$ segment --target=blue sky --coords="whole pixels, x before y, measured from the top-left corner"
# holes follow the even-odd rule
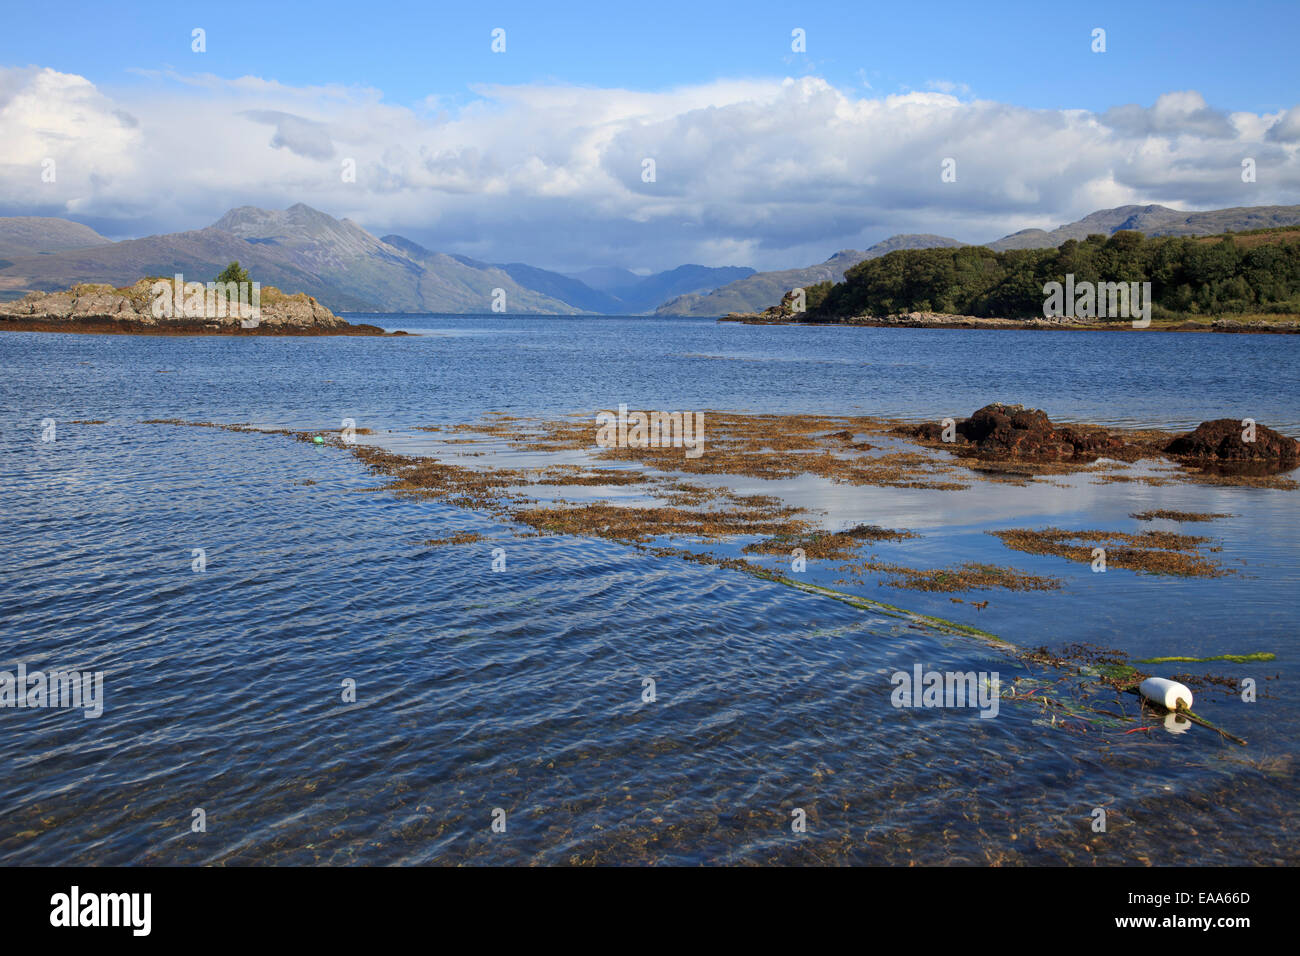
[[[975,95],[1029,107],[1103,109],[1125,103],[1150,103],[1164,91],[1195,88],[1220,109],[1264,111],[1287,107],[1300,85],[1300,3],[1005,2],[706,3],[657,0],[641,3],[357,3],[351,0],[288,4],[236,1],[215,3],[28,3],[8,5],[0,41],[0,63],[49,66],[109,86],[145,82],[129,69],[202,69],[225,76],[254,75],[296,85],[341,83],[379,87],[392,102],[411,104],[427,96],[462,97],[476,84],[554,82],[653,90],[725,77],[778,76],[810,70],[844,88],[867,82],[880,94],[920,88],[935,80],[966,84]],[[208,32],[208,51],[200,61],[190,50],[190,30],[198,25]],[[790,29],[807,30],[808,55],[796,58],[789,49]],[[1088,45],[1093,27],[1107,29],[1107,54],[1094,57]],[[489,30],[507,29],[507,56],[489,52]]]
[[[927,232],[978,243],[1027,227],[1049,228],[1112,205],[1159,203],[1183,209],[1296,203],[1300,193],[1300,3],[837,3],[833,4],[656,2],[638,4],[236,3],[10,4],[0,38],[0,214],[74,218],[116,238],[204,227],[236,205],[282,208],[301,201],[382,235],[394,231],[438,250],[564,270],[609,264],[649,271],[688,262],[780,268],[820,262],[840,248],[862,248],[896,233]],[[492,53],[490,33],[506,29],[506,53]],[[206,30],[206,53],[190,50],[194,27]],[[806,31],[806,54],[790,49],[794,28]],[[1106,30],[1106,52],[1091,50],[1094,28]],[[939,166],[955,159],[956,180],[940,181]],[[52,161],[59,175],[47,183],[40,171]]]

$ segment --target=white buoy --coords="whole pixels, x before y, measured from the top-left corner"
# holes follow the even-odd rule
[[[1163,678],[1152,677],[1143,681],[1138,689],[1144,698],[1159,704],[1172,711],[1177,710],[1180,702],[1190,710],[1193,702],[1192,692],[1187,686],[1178,682]]]

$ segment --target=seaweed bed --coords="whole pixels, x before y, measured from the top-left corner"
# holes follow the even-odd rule
[[[545,464],[529,468],[464,465],[345,440],[341,432],[307,432],[167,419],[145,422],[278,434],[347,449],[374,472],[389,478],[386,491],[432,498],[531,528],[537,533],[587,535],[633,545],[669,538],[708,542],[753,537],[740,551],[745,555],[840,559],[859,585],[864,575],[877,574],[890,586],[924,591],[1047,590],[1060,588],[1060,581],[1007,567],[968,562],[949,568],[913,568],[860,553],[869,544],[918,537],[914,532],[861,525],[837,532],[817,527],[817,516],[770,495],[741,494],[726,487],[692,480],[692,476],[717,475],[775,480],[809,475],[840,484],[960,491],[979,480],[1026,482],[1073,471],[1113,480],[1114,461],[993,461],[950,452],[949,458],[916,449],[882,449],[859,436],[888,436],[916,428],[885,419],[709,413],[709,454],[692,459],[679,448],[596,448],[592,416],[532,420],[497,414],[480,423],[425,427],[453,445],[503,443],[512,450],[538,454],[574,451],[587,453],[593,464]],[[1102,555],[1108,566],[1149,574],[1212,578],[1233,573],[1211,557],[1220,551],[1209,538],[1163,531],[1070,530],[1050,527],[990,530],[1008,549],[1089,564]],[[1123,477],[1134,480],[1222,482],[1226,476],[1183,466],[1175,473]],[[1131,515],[1136,520],[1204,521],[1232,516],[1159,510]],[[540,500],[528,491],[543,488],[592,488],[582,500]],[[1130,449],[1168,444],[1169,435],[1147,431],[1123,442]],[[1247,483],[1292,489],[1296,482],[1278,474],[1247,476]],[[602,488],[630,489],[642,496],[642,503],[614,502],[601,495]],[[455,536],[428,542],[430,546],[465,544],[477,539]]]
[[[530,528],[533,534],[569,534],[606,538],[653,553],[738,571],[873,610],[986,641],[1029,665],[1048,665],[1122,692],[1131,692],[1146,675],[1118,651],[1073,644],[1061,650],[1017,648],[986,631],[843,592],[789,579],[745,558],[725,557],[661,543],[667,541],[719,542],[752,537],[740,554],[783,559],[800,550],[806,558],[848,561],[840,569],[855,576],[836,583],[864,585],[863,575],[876,574],[890,587],[951,594],[992,589],[1055,590],[1061,581],[1008,567],[969,562],[946,568],[910,568],[862,551],[878,542],[906,542],[915,532],[862,525],[835,532],[818,527],[817,517],[774,496],[746,494],[694,479],[712,476],[782,479],[809,475],[840,484],[959,492],[980,481],[1026,483],[1078,472],[1108,482],[1124,464],[1114,459],[1036,461],[991,459],[961,447],[925,448],[925,436],[899,433],[917,428],[896,421],[866,417],[766,415],[708,412],[708,454],[689,458],[681,448],[597,448],[591,414],[547,419],[493,415],[478,423],[423,428],[451,446],[482,446],[472,457],[501,449],[535,454],[583,452],[589,462],[518,467],[470,466],[349,441],[339,432],[313,432],[166,419],[146,422],[278,435],[346,450],[388,481],[377,490],[438,500]],[[1230,574],[1210,556],[1219,551],[1208,538],[1163,531],[1066,530],[1051,528],[990,530],[1008,549],[1085,563],[1095,561],[1099,547],[1110,566],[1148,574],[1208,577]],[[1178,464],[1159,474],[1122,475],[1122,480],[1235,484],[1291,489],[1297,484],[1279,473],[1233,475]],[[1171,436],[1149,431],[1125,435],[1128,462],[1158,455]],[[1231,515],[1157,511],[1133,514],[1135,520],[1209,521]],[[1028,697],[1056,711],[1080,716],[1090,708],[1035,692]],[[543,489],[591,488],[584,500],[540,499],[532,492]],[[465,532],[423,543],[432,547],[467,545],[483,540],[481,535]],[[600,489],[618,489],[642,497],[641,504],[604,500]],[[1222,684],[1222,676],[1179,675],[1202,688]],[[1272,659],[1269,655],[1226,655],[1207,660],[1238,662]],[[1021,699],[1027,691],[1011,687],[1007,699]],[[1109,715],[1131,721],[1142,712],[1136,714]]]

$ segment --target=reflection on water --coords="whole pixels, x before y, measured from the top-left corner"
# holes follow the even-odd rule
[[[1005,685],[1045,687],[1076,704],[1131,714],[1136,703],[1061,673],[1025,665],[984,643],[745,576],[590,539],[528,536],[485,515],[379,492],[351,455],[278,437],[139,424],[162,417],[325,429],[350,416],[386,445],[431,440],[415,426],[475,419],[485,411],[549,414],[616,406],[827,411],[922,417],[967,413],[994,398],[1042,406],[1055,418],[1177,427],[1237,414],[1300,434],[1300,404],[1275,382],[1295,380],[1300,351],[1291,337],[753,328],[676,320],[504,320],[439,317],[428,322],[448,334],[403,340],[148,339],[6,334],[0,476],[8,493],[0,571],[0,667],[103,669],[107,710],[97,721],[59,710],[1,710],[0,862],[369,862],[1295,862],[1296,710],[1296,493],[1188,485],[1091,484],[1083,475],[1025,487],[978,483],[967,493],[846,487],[808,480],[744,484],[826,512],[831,525],[869,522],[922,535],[874,549],[882,558],[925,568],[985,560],[1063,578],[1062,592],[986,593],[987,609],[868,583],[866,596],[983,628],[1024,646],[1086,640],[1141,657],[1275,651],[1270,664],[1178,664],[1189,672],[1258,680],[1257,704],[1210,686],[1198,691],[1197,710],[1251,741],[1241,749],[1200,728],[1170,734],[1158,720],[1116,726],[1073,720],[1027,701],[1006,703],[991,721],[970,710],[893,708],[889,675],[899,669],[999,671]],[[986,529],[1021,525],[1140,530],[1128,514],[1158,508],[1232,513],[1235,517],[1180,530],[1214,537],[1236,575],[1207,581],[1143,576],[1006,551]],[[470,530],[484,540],[430,549],[419,542]],[[841,572],[811,563],[808,580],[831,585]],[[38,441],[43,418],[58,420],[57,441]],[[1108,832],[1091,832],[1093,808],[1107,808]],[[807,834],[791,833],[792,810],[807,812]],[[207,832],[190,832],[196,808],[206,811]],[[643,701],[643,678],[655,680],[655,702]],[[505,811],[506,832],[490,829],[496,808]]]

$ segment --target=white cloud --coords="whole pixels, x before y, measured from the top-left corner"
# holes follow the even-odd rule
[[[970,85],[949,80],[939,79],[927,81],[926,87],[932,90],[955,95],[968,95],[971,91]]]
[[[1197,91],[1180,91],[1162,94],[1151,108],[1146,108],[1133,104],[1116,107],[1103,114],[1102,121],[1116,129],[1131,135],[1195,136],[1202,138],[1232,138],[1237,131],[1226,113],[1211,108]]]
[[[4,186],[7,190],[20,184],[10,181],[10,175],[22,176],[24,166],[31,182],[39,182],[39,175],[30,175],[46,157],[69,157],[81,170],[103,174],[129,171],[129,153],[139,142],[138,123],[128,110],[113,103],[83,77],[47,69],[0,70],[0,166],[6,167]]]
[[[1268,129],[1267,138],[1271,141],[1294,144],[1300,143],[1300,105],[1291,108],[1282,115],[1276,124]]]
[[[1035,110],[933,90],[881,97],[838,89],[821,79],[733,80],[655,92],[544,85],[475,87],[471,102],[454,110],[431,98],[411,108],[386,103],[378,90],[329,86],[296,88],[258,78],[150,74],[153,86],[107,96],[82,77],[48,69],[0,69],[0,205],[7,214],[67,215],[136,234],[201,227],[239,203],[282,208],[300,200],[378,233],[399,232],[437,249],[566,269],[604,263],[656,269],[687,262],[783,267],[815,261],[842,247],[864,246],[894,232],[934,232],[978,242],[1027,226],[1050,227],[1109,205],[1155,202],[1189,208],[1293,202],[1300,188],[1300,107],[1270,115],[1216,111],[1194,90],[1164,94],[1150,107],[1124,105],[1097,115],[1083,110]],[[1249,155],[1259,164],[1258,183],[1240,183],[1240,161]],[[40,161],[47,156],[58,160],[57,183],[40,182]],[[941,182],[940,163],[949,156],[957,162],[957,182]],[[656,181],[642,182],[643,159],[655,159]],[[355,184],[339,175],[348,158],[356,162]],[[961,83],[932,83],[964,93]]]
[[[286,112],[271,110],[248,110],[241,114],[256,121],[275,127],[275,132],[270,141],[270,145],[275,148],[285,148],[299,156],[310,159],[332,159],[336,152],[326,125]]]

